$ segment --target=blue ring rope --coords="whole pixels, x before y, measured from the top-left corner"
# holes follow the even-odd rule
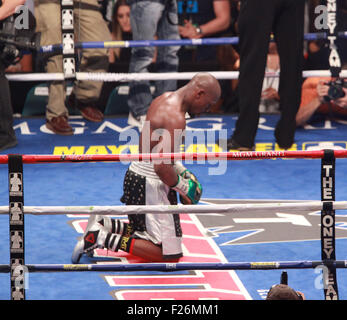
[[[322,261],[284,261],[262,262],[239,262],[217,263],[152,263],[118,264],[29,264],[25,265],[26,271],[31,272],[81,272],[85,271],[108,272],[135,271],[160,271],[167,272],[172,271],[195,270],[263,270],[286,269],[309,269],[324,266],[339,268],[347,268],[347,260],[326,260]],[[0,265],[0,273],[6,273],[10,272],[10,265]]]
[[[144,47],[153,46],[157,47],[166,46],[199,45],[221,45],[230,44],[234,45],[239,43],[239,37],[222,37],[220,38],[214,38],[192,39],[170,40],[145,40],[117,41],[95,42],[81,42],[75,43],[75,48],[82,49],[97,49],[95,48],[104,49],[109,48],[140,47]],[[320,33],[309,33],[305,34],[304,39],[308,41],[323,39],[327,39],[328,34],[325,31]],[[43,53],[48,53],[53,52],[58,50],[62,50],[62,44],[56,44],[52,45],[42,46],[39,51]],[[338,36],[342,38],[347,38],[347,31],[338,32]]]

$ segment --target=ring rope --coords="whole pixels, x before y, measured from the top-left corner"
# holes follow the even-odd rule
[[[79,42],[75,42],[75,49],[99,49],[118,48],[151,47],[174,46],[190,45],[196,46],[203,45],[224,45],[228,44],[235,45],[239,43],[239,37],[222,37],[218,38],[213,38],[191,39],[169,40],[140,40],[118,41],[101,41]],[[322,39],[327,39],[328,35],[325,31],[320,33],[306,33],[304,36],[304,40],[310,41]],[[40,46],[40,52],[45,53],[49,53],[61,50],[63,49],[63,44],[53,44],[53,45]],[[338,37],[347,38],[347,31],[342,31],[338,33]]]
[[[147,73],[106,73],[76,72],[76,79],[79,80],[100,81],[109,82],[119,82],[140,81],[147,80],[145,81],[166,80],[190,80],[198,72],[187,72]],[[7,79],[11,81],[61,81],[65,80],[64,73],[27,73],[25,74],[6,74]],[[219,80],[238,79],[239,75],[239,71],[210,71],[209,73]],[[303,72],[303,78],[314,77],[330,77],[332,73],[328,70],[308,70]],[[280,72],[266,72],[264,77],[280,77]],[[340,78],[347,78],[347,70],[342,70],[340,73]]]
[[[60,156],[44,155],[5,155],[0,158],[0,163],[8,163],[9,175],[9,208],[7,213],[10,217],[10,234],[22,240],[21,252],[13,251],[12,237],[10,243],[10,266],[4,265],[4,270],[10,268],[11,277],[11,299],[25,299],[25,288],[17,286],[18,281],[22,280],[28,268],[24,260],[24,217],[25,213],[23,195],[23,163],[60,162],[64,161],[73,162],[103,161],[107,161],[134,160],[161,160],[167,159],[171,160],[180,157],[180,159],[201,160],[209,159],[234,160],[266,159],[277,158],[321,158],[321,176],[322,180],[321,187],[322,195],[321,200],[315,208],[310,207],[311,211],[321,210],[321,233],[326,236],[328,247],[322,241],[322,261],[329,271],[329,289],[325,291],[325,299],[338,300],[336,273],[336,268],[346,266],[345,262],[336,261],[335,256],[323,256],[323,252],[331,247],[335,250],[334,217],[334,211],[338,206],[333,196],[335,187],[335,183],[330,183],[333,190],[327,190],[330,179],[334,182],[335,171],[335,159],[339,157],[346,158],[347,150],[330,150],[302,151],[235,152],[211,153],[173,153],[151,154],[123,155],[64,155]],[[269,263],[254,263],[245,262],[237,267],[242,268],[249,268],[252,264],[261,269],[272,269],[279,266],[281,262]],[[299,206],[293,202],[287,202],[275,207],[276,211],[280,208]],[[177,205],[169,208],[181,212],[190,206]],[[207,210],[211,213],[211,205],[205,205],[200,208],[194,205],[192,209]],[[251,204],[251,206],[264,209],[270,203],[261,203],[259,204]],[[135,209],[130,206],[122,206],[122,216],[128,210]],[[294,268],[304,268],[309,266],[303,261]],[[82,267],[69,267],[76,271],[88,271]],[[310,201],[298,203],[301,208],[306,205],[310,205]],[[146,209],[154,209],[147,206],[139,206],[142,212]],[[23,214],[11,214],[13,209]],[[16,184],[11,184],[11,177],[16,180]],[[290,265],[281,265],[285,268],[290,268]],[[141,268],[146,268],[149,264],[144,264]],[[64,271],[64,266],[56,268]],[[189,268],[199,267],[191,264]],[[49,271],[54,271],[54,264]],[[245,208],[244,203],[238,206]],[[64,207],[64,215],[67,212]],[[299,262],[289,262],[294,264]]]
[[[25,267],[29,272],[48,271],[123,271],[136,270],[151,270],[151,267],[156,268],[160,268],[163,270],[153,269],[154,270],[163,271],[186,270],[198,269],[205,270],[210,270],[214,268],[220,270],[224,268],[247,269],[258,269],[299,268],[309,268],[316,267],[320,265],[327,265],[330,271],[333,271],[337,268],[346,268],[347,262],[345,261],[335,261],[335,254],[328,262],[323,256],[321,261],[314,261],[269,262],[241,262],[221,264],[187,264],[183,263],[177,264],[146,264],[136,265],[132,264],[128,265],[51,265],[25,265],[24,258],[24,242],[23,244],[23,251],[18,258],[20,258],[19,267],[24,269]],[[209,158],[206,153],[204,156],[196,154],[196,158],[193,160],[203,160],[215,158],[221,160],[241,160],[260,159],[283,158],[316,158],[324,159],[325,153],[322,149],[323,153],[307,154],[300,153],[300,156],[288,153],[285,157],[286,152],[277,154],[264,152],[235,153],[239,155],[235,157],[230,157],[228,153],[223,154],[221,153],[216,156],[216,154]],[[101,161],[99,157],[98,160],[92,159],[94,157],[88,157],[84,158],[79,156],[74,156],[70,158],[64,155],[54,160],[51,158],[44,159],[44,157],[33,159],[27,158],[25,161],[25,155],[23,156],[16,156],[19,158],[13,160],[17,162],[11,169],[10,166],[11,162],[8,157],[6,158],[0,159],[0,163],[9,163],[9,174],[17,174],[16,167],[18,167],[27,161],[27,163],[52,162],[63,162],[61,161],[74,162]],[[108,80],[105,80],[105,74],[80,73],[76,74],[74,72],[73,77],[79,80],[110,81],[126,81],[139,80],[138,78],[130,80],[125,76],[121,75],[123,80],[114,79],[120,75],[116,74],[106,74]],[[313,211],[322,209],[322,203],[323,205],[322,216],[331,214],[330,211],[335,210],[339,203],[336,203],[332,201],[319,201],[318,208],[314,209]],[[11,254],[10,265],[0,265],[0,272],[11,272],[11,290],[15,289],[12,278],[18,277],[18,274],[14,274],[13,268],[15,265],[11,249],[12,243],[10,247]],[[23,193],[21,192],[21,197],[17,199],[15,198],[16,194],[10,190],[10,201],[19,201],[24,214],[27,213],[23,200]],[[336,276],[332,280],[332,284],[336,290],[332,293],[326,293],[326,298],[329,297],[338,299]],[[154,45],[147,41],[140,43],[125,43],[121,45],[134,46],[149,46]],[[201,40],[192,40],[191,44],[195,44],[216,45],[216,42],[208,43],[208,39]],[[22,224],[19,229],[11,227],[11,216],[10,219],[10,230],[17,230],[16,232],[22,233],[23,239],[24,241],[24,220],[22,220]],[[277,210],[281,207],[281,211],[286,206],[292,207],[299,204],[296,203],[286,204],[276,203],[280,205],[276,208],[272,202],[271,206]],[[80,45],[90,45],[92,49],[97,45],[109,46],[116,45],[113,43],[103,43],[85,44],[81,43]],[[210,214],[212,205],[197,207],[199,206],[192,206],[196,209],[202,210],[208,208]],[[264,206],[268,206],[270,205],[261,203],[262,204],[252,204],[253,207],[264,210]],[[163,41],[165,42],[157,43],[158,46],[167,45],[176,45],[172,42]],[[63,74],[54,74],[58,77],[63,77],[57,80],[63,80],[67,78],[67,73]],[[122,206],[122,215],[125,214],[124,209],[126,208],[130,210],[136,208],[130,208],[133,206]],[[182,213],[183,206],[179,205],[172,208],[178,210]],[[173,73],[169,74],[165,74],[165,81],[171,75],[175,76],[178,74]],[[332,149],[330,154],[334,159],[338,157]],[[158,160],[163,160],[163,153],[156,156]],[[335,252],[335,235],[333,235],[333,248]],[[120,156],[118,154],[118,160],[105,160],[108,161],[122,161]],[[308,205],[311,203],[308,202],[304,204],[300,202],[300,209],[304,205]],[[175,155],[169,154],[167,159],[172,159]],[[235,72],[232,77],[238,77],[238,72]],[[330,69],[327,76],[331,76],[333,74]],[[346,153],[339,155],[345,159]],[[124,158],[125,161],[132,161],[136,159],[134,158],[131,160]],[[148,160],[154,160],[151,154]],[[182,160],[182,154],[179,154],[179,159]],[[241,204],[244,209],[248,205]],[[13,290],[12,292],[12,299],[15,295]],[[51,46],[52,51],[55,50],[54,46]],[[271,74],[278,77],[279,73],[275,74]],[[135,77],[142,76],[144,75],[133,75]],[[165,209],[166,213],[172,211]],[[142,211],[145,206],[140,206]],[[333,35],[339,35],[336,31]],[[184,74],[180,74],[180,76],[188,76]],[[37,80],[49,80],[41,78]],[[149,205],[145,209],[151,209]],[[190,75],[187,79],[191,79],[191,72]],[[84,75],[87,79],[82,79]],[[154,80],[152,76],[149,80]],[[21,184],[22,182],[22,172],[21,174]],[[245,209],[249,212],[249,207]],[[329,37],[326,33],[325,38]],[[24,293],[23,289],[23,298],[25,298]],[[146,74],[147,77],[152,75]],[[62,44],[58,45],[62,48]],[[50,79],[54,81],[58,79]],[[136,160],[140,160],[138,156]],[[20,167],[21,172],[24,171]],[[332,172],[336,172],[334,168]],[[225,209],[226,205],[222,205]],[[188,209],[187,205],[184,209]],[[296,207],[294,211],[298,211]],[[51,74],[46,76],[53,76]],[[322,231],[324,226],[322,224]],[[340,70],[338,75],[340,76]],[[8,214],[8,208],[6,208]],[[66,215],[66,209],[64,213]],[[324,249],[322,245],[322,251]],[[347,150],[342,150],[346,152]],[[330,216],[332,217],[334,213]]]
[[[347,260],[335,260],[333,261],[290,261],[256,262],[239,262],[217,263],[146,263],[124,264],[29,264],[25,265],[26,269],[26,272],[81,272],[85,271],[108,272],[133,271],[172,271],[195,270],[263,270],[286,269],[308,269],[326,266],[337,268],[347,268]],[[0,265],[0,273],[6,273],[10,272],[10,267],[7,265]]]
[[[120,215],[143,214],[149,213],[154,214],[209,214],[213,213],[226,214],[249,212],[262,213],[277,212],[281,210],[292,213],[312,211],[321,211],[323,202],[321,201],[309,201],[305,202],[297,202],[289,203],[285,202],[265,203],[239,204],[227,204],[195,205],[185,205],[181,204],[177,205],[142,205],[98,206],[91,205],[89,206],[24,206],[22,211],[26,214],[37,215],[65,215],[69,214],[90,215]],[[336,201],[332,202],[334,210],[347,210],[347,201]],[[8,214],[9,206],[0,206],[0,214]]]
[[[228,152],[185,153],[153,153],[127,154],[81,155],[22,155],[22,160],[24,164],[50,163],[65,162],[108,162],[106,161],[115,162],[148,161],[178,161],[176,160],[189,161],[224,160],[248,160],[271,159],[281,159],[286,158],[297,159],[301,158],[320,159],[324,157],[324,150],[310,150],[288,151],[282,150],[284,151],[262,151]],[[347,158],[347,149],[342,149],[338,150],[331,150],[335,158]],[[0,155],[0,164],[7,164],[9,157],[8,155]]]

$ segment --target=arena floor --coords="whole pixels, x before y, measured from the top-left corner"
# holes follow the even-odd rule
[[[183,271],[166,273],[158,272],[129,272],[107,273],[103,272],[33,273],[29,275],[26,294],[27,300],[114,300],[185,299],[262,300],[271,286],[280,280],[281,270],[242,270],[238,271]],[[222,215],[211,212],[211,215],[181,215],[184,238],[184,262],[238,262],[321,260],[320,225],[319,212],[308,212],[291,219],[283,212],[256,215],[252,213],[233,215]],[[320,160],[300,159],[230,161],[226,163],[186,164],[200,180],[204,189],[202,204],[250,202],[265,199],[290,200],[320,200]],[[127,164],[96,162],[83,163],[24,164],[24,204],[30,206],[121,205],[122,183]],[[15,123],[19,146],[1,153],[38,154],[99,154],[124,152],[124,145],[128,143],[130,152],[137,153],[136,146],[131,143],[126,118],[109,117],[99,124],[87,122],[78,116],[70,119],[71,125],[75,128],[75,136],[65,137],[52,134],[46,130],[44,118],[16,118]],[[25,215],[25,263],[30,264],[68,264],[77,239],[83,231],[88,217],[72,215],[37,216]],[[331,120],[327,118],[318,118],[307,127],[297,129],[295,144],[291,150],[311,150],[325,148],[347,148],[347,122],[343,120]],[[210,115],[188,121],[188,129],[202,132],[207,140],[185,144],[184,152],[216,151],[213,141],[217,140],[222,129],[227,129],[228,137],[234,128],[236,117],[232,115]],[[320,273],[313,269],[287,270],[289,285],[304,293],[307,299],[324,300]],[[273,134],[278,115],[267,115],[261,117],[256,143],[256,151],[277,150]],[[345,211],[336,211],[336,260],[347,260],[347,216]],[[134,263],[143,261],[124,253],[112,253],[99,249],[94,259],[84,257],[81,263]],[[336,201],[346,201],[347,179],[347,159],[336,159]],[[7,215],[0,215],[0,264],[9,264],[9,224]],[[0,165],[0,206],[8,205],[8,190],[7,165]],[[340,300],[345,300],[347,296],[347,269],[337,269],[337,277]],[[9,274],[0,274],[0,300],[10,300],[10,283]]]

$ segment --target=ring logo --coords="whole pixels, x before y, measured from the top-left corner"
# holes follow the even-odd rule
[[[22,175],[19,171],[18,173],[10,173],[9,178],[9,188],[10,196],[22,196]]]
[[[249,294],[234,271],[218,270],[210,270],[206,271],[171,271],[169,275],[161,272],[149,272],[143,271],[129,274],[113,275],[104,275],[103,277],[106,282],[113,289],[110,293],[113,298],[117,300],[139,300],[162,299],[173,299],[177,300],[188,299],[192,300],[207,299],[234,300],[242,300],[251,299]],[[211,238],[205,236],[205,230],[198,219],[193,215],[180,214],[183,236],[183,250],[184,256],[180,259],[180,263],[191,262],[225,262],[224,256]],[[143,261],[122,251],[114,252],[99,249],[94,251],[94,256],[100,260],[105,256],[107,259],[114,258],[118,264],[120,259],[123,263],[143,263]],[[83,232],[87,224],[87,220],[80,220],[72,224],[78,231]]]
[[[14,253],[23,253],[24,251],[24,236],[23,232],[19,231],[11,231],[10,235],[10,239],[11,243],[10,251]]]
[[[23,203],[21,202],[11,202],[10,205],[10,224],[13,225],[23,225]]]

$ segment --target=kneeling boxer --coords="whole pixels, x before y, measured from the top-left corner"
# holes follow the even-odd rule
[[[129,216],[129,223],[103,216],[91,216],[84,234],[75,247],[72,257],[72,263],[78,263],[82,255],[90,253],[97,248],[106,248],[113,251],[123,250],[151,262],[169,261],[176,262],[183,255],[181,245],[182,233],[178,214],[136,214]],[[147,144],[149,144],[150,152],[154,153],[158,148],[172,153],[176,151],[177,132],[184,132],[186,125],[185,113],[194,116],[209,111],[210,107],[217,102],[221,94],[221,89],[218,81],[211,75],[207,73],[197,73],[188,84],[173,92],[167,92],[153,100],[148,110],[144,127],[141,133],[139,151],[145,153]],[[179,162],[152,161],[140,161],[131,163],[125,175],[123,187],[124,192],[121,201],[127,205],[162,205],[177,204],[177,192],[179,193],[181,202],[185,204],[194,204],[198,203],[202,193],[202,188],[196,177]],[[158,130],[167,132],[169,139],[153,138]],[[149,131],[149,140],[143,137]]]

